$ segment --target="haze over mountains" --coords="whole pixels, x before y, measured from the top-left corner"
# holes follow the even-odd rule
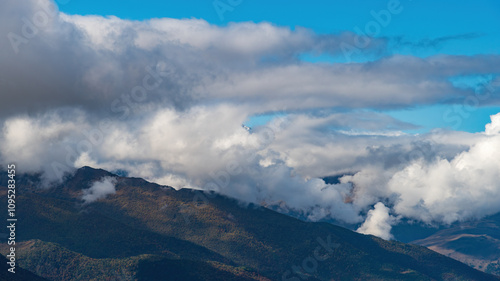
[[[62,184],[48,189],[41,189],[39,176],[18,176],[18,207],[19,211],[18,250],[19,265],[49,280],[303,280],[389,280],[500,280],[496,277],[477,271],[466,265],[421,247],[359,234],[343,228],[326,223],[305,222],[253,204],[247,204],[219,195],[184,189],[179,190],[151,183],[141,179],[121,177],[102,170],[84,167],[69,175]],[[88,202],[89,189],[95,192],[107,182],[112,182],[115,191]],[[7,248],[5,244],[0,247],[4,255]],[[2,197],[7,196],[2,188]]]

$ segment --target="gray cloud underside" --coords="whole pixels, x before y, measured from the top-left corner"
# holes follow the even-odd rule
[[[153,19],[146,21],[126,21],[114,17],[84,16],[71,16],[59,13],[49,14],[50,9],[41,7],[49,2],[21,6],[11,1],[3,3],[1,35],[14,34],[24,37],[23,29],[27,19],[34,23],[37,14],[46,14],[47,22],[33,27],[38,31],[24,41],[13,45],[7,36],[2,36],[0,43],[2,65],[0,69],[2,96],[10,102],[0,104],[2,115],[17,112],[35,112],[62,106],[78,106],[105,114],[120,110],[115,105],[138,86],[150,85],[143,103],[147,103],[184,109],[196,104],[220,101],[251,105],[256,112],[271,111],[284,108],[290,110],[323,107],[365,108],[384,108],[433,103],[474,94],[472,89],[466,90],[454,87],[448,79],[456,75],[499,74],[500,56],[437,56],[424,59],[408,56],[394,56],[368,63],[334,64],[314,64],[299,61],[298,56],[304,53],[342,55],[342,44],[354,45],[355,34],[349,33],[319,35],[310,30],[299,28],[295,30],[266,23],[235,23],[222,28],[200,20]],[[362,52],[383,52],[386,47],[385,39],[372,39],[369,45],[361,49]],[[496,103],[497,99],[492,97],[487,103]],[[158,75],[157,79],[150,77],[152,72]]]

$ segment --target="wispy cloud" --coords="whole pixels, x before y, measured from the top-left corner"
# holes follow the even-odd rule
[[[407,47],[423,49],[436,48],[440,47],[445,44],[455,41],[465,41],[472,40],[483,37],[485,34],[477,33],[463,33],[465,34],[460,34],[444,36],[433,38],[427,38],[414,41],[409,40],[404,37],[406,36],[399,36],[389,39],[395,48],[402,47]]]
[[[116,183],[116,179],[111,177],[106,177],[98,181],[93,182],[89,189],[84,189],[81,199],[86,203],[84,204],[88,204],[98,200],[106,198],[108,196],[116,193],[115,185]]]

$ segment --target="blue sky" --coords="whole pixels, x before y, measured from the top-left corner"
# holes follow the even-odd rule
[[[240,0],[241,4],[236,5],[232,11],[224,12],[222,20],[218,15],[212,1],[173,1],[131,0],[119,1],[115,0],[103,1],[59,0],[60,11],[71,14],[87,15],[91,14],[102,15],[114,15],[121,18],[139,20],[164,17],[177,18],[202,18],[213,24],[223,25],[232,22],[252,21],[257,22],[267,21],[278,25],[294,27],[300,26],[312,29],[319,33],[335,33],[343,31],[355,31],[356,25],[362,29],[373,18],[370,12],[386,9],[388,1],[350,1],[346,0],[338,1],[314,1],[314,5],[305,1],[286,1]],[[459,44],[451,44],[445,46],[438,52],[462,54],[489,53],[499,53],[498,43],[500,43],[500,2],[492,0],[472,1],[454,1],[452,6],[449,2],[422,0],[424,1],[401,0],[400,5],[403,9],[401,13],[394,16],[390,24],[382,29],[380,36],[403,36],[409,40],[416,40],[468,34],[476,34],[481,37],[470,40],[465,40]],[[428,50],[428,55],[433,53],[439,50]],[[225,4],[227,0],[220,0]]]
[[[372,11],[377,13],[386,9],[389,1],[352,1],[348,0],[334,1],[320,0],[313,3],[304,1],[269,1],[257,0],[229,1],[225,0],[217,1],[155,1],[147,0],[103,1],[59,0],[60,10],[68,14],[114,16],[126,19],[141,20],[166,17],[173,18],[201,18],[212,24],[224,26],[231,22],[268,22],[281,26],[288,26],[293,29],[299,26],[309,28],[320,34],[338,33],[348,31],[357,33],[365,31],[367,26],[374,18]],[[500,1],[489,0],[475,1],[462,0],[450,2],[423,0],[419,1],[401,0],[398,6],[402,11],[397,14],[392,14],[389,24],[381,27],[377,37],[389,39],[389,54],[364,54],[354,57],[352,61],[359,62],[376,60],[385,56],[397,54],[424,57],[440,54],[457,55],[500,54]],[[449,111],[457,111],[453,106],[443,104],[387,111],[386,113],[403,121],[419,125],[420,129],[407,132],[420,133],[436,128],[447,128],[472,132],[484,131],[484,124],[489,123],[489,115],[499,112],[500,107],[490,106],[470,109],[460,123],[452,122],[454,113],[450,115]],[[325,54],[318,56],[305,53],[300,58],[308,62],[337,63],[346,62],[343,56],[333,57]],[[457,78],[458,83],[462,80],[473,89],[482,78],[471,79],[465,78]],[[264,124],[268,117],[259,117],[248,121],[248,125]],[[223,9],[224,5],[229,5],[227,10],[217,12],[216,3]],[[447,113],[450,118],[443,118]]]

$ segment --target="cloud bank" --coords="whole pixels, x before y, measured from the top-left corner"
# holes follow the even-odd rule
[[[500,189],[499,182],[500,157],[497,153],[500,142],[500,115],[493,116],[484,133],[475,134],[447,131],[438,131],[422,136],[362,134],[355,136],[339,132],[323,133],[332,118],[297,115],[276,118],[270,125],[249,131],[240,125],[246,117],[237,107],[221,106],[216,108],[197,107],[181,113],[171,109],[156,112],[139,121],[129,122],[112,121],[102,132],[91,125],[92,118],[64,112],[35,118],[23,117],[9,119],[4,126],[0,150],[2,159],[16,159],[19,167],[33,171],[44,170],[47,183],[55,180],[65,172],[86,165],[112,170],[124,170],[135,176],[139,176],[178,188],[184,187],[213,190],[250,202],[280,206],[284,204],[290,209],[301,212],[312,220],[332,218],[351,223],[361,223],[365,213],[372,214],[360,230],[367,233],[378,233],[371,230],[378,224],[381,210],[388,215],[407,218],[431,224],[449,224],[457,221],[478,218],[499,212]],[[332,174],[352,174],[341,177],[339,184],[326,184],[319,177]],[[382,200],[388,211],[380,207],[369,210]],[[69,114],[72,118],[60,118],[57,114]]]

